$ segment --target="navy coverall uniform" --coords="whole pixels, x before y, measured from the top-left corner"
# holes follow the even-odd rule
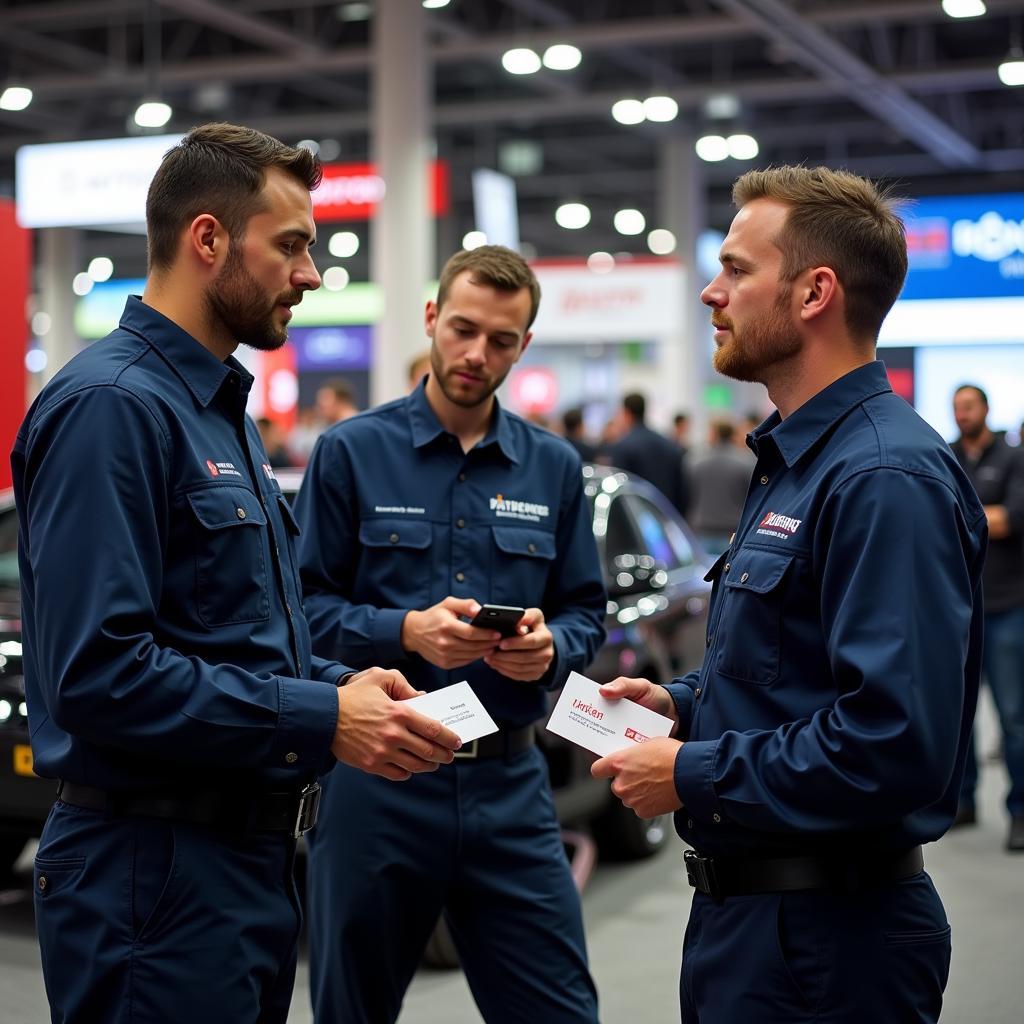
[[[532,742],[532,724],[546,712],[545,687],[561,685],[569,671],[585,669],[602,641],[606,599],[577,455],[565,442],[496,406],[490,431],[469,453],[438,423],[421,384],[411,395],[335,425],[317,442],[296,505],[306,606],[316,650],[356,666],[383,664],[399,668],[415,687],[430,691],[465,678],[513,745],[498,756],[475,756],[472,744],[452,764],[400,784],[376,781],[339,766],[325,785],[323,822],[310,843],[310,967],[315,1015],[319,1024],[393,1021],[438,916],[444,907],[474,996],[487,1021],[548,1023],[596,1021],[596,996],[587,965],[578,898],[562,847],[543,755]],[[401,622],[409,609],[424,609],[451,595],[499,604],[541,607],[554,638],[555,658],[541,685],[506,679],[479,661],[448,672],[404,652],[400,643]]]
[[[132,297],[116,331],[72,360],[41,392],[21,428],[12,459],[19,517],[26,689],[35,771],[65,783],[45,826],[35,862],[35,906],[45,983],[55,1022],[283,1022],[288,1014],[301,918],[291,874],[295,843],[288,817],[298,813],[299,791],[329,765],[338,707],[337,682],[348,669],[312,656],[294,556],[295,526],[244,404],[253,379],[233,357],[222,362],[175,324]]]
[[[926,873],[891,869],[919,844],[939,839],[954,818],[977,695],[982,640],[981,572],[988,529],[980,502],[948,447],[889,386],[882,363],[874,361],[842,377],[783,420],[775,413],[750,436],[758,462],[735,540],[713,569],[714,587],[703,667],[669,685],[680,720],[675,782],[683,806],[676,816],[678,834],[712,863],[692,862],[699,890],[715,877],[756,883],[757,870],[766,859],[811,858],[826,882],[810,888],[742,895],[696,893],[684,945],[681,991],[683,1021],[704,1024],[800,1024],[804,1022],[904,1024],[937,1020],[949,964],[951,935],[941,903]],[[788,869],[806,875],[806,863],[788,861]]]

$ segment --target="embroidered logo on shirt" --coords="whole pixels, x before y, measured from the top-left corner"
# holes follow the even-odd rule
[[[497,517],[512,518],[534,522],[538,522],[550,514],[549,506],[543,504],[508,498],[499,494],[489,500],[490,510],[494,512]]]
[[[276,480],[276,476],[272,468],[269,464],[265,463],[261,465],[266,477],[270,480]]]
[[[424,507],[399,505],[375,505],[374,508],[375,513],[422,515],[426,512]]]
[[[215,462],[207,458],[206,465],[212,477],[216,477],[222,475],[241,477],[242,475],[235,467],[233,463],[224,461],[220,462]]]
[[[776,537],[782,539],[788,539],[796,533],[801,524],[802,520],[768,511],[758,526],[757,534]]]

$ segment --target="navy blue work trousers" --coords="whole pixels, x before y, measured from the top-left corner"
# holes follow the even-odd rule
[[[233,839],[191,824],[133,817],[114,817],[57,801],[47,820],[34,865],[35,910],[45,986],[53,1021],[68,1024],[278,1024],[286,1022],[294,981],[301,913],[292,876],[295,842],[282,834]]]
[[[727,898],[720,903],[696,892],[684,942],[681,978],[681,1019],[684,1024],[934,1024],[939,1018],[951,957],[950,930],[942,904],[928,875],[922,872],[907,879],[851,891],[813,890]]]
[[[562,845],[542,752],[532,748],[507,760],[460,761],[398,784],[338,765],[325,780],[319,826],[311,833],[308,890],[310,969],[313,1008],[316,1024],[387,1024],[397,1018],[406,991],[441,912],[445,912],[472,995],[486,1021],[501,1024],[596,1024],[598,999],[588,970],[579,901]]]

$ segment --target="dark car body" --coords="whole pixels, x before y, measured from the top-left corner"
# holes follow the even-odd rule
[[[665,680],[699,663],[703,650],[709,586],[703,579],[710,565],[684,522],[659,492],[640,478],[606,467],[583,466],[585,491],[593,513],[594,530],[609,592],[606,626],[608,638],[587,673],[601,683],[623,674]],[[0,856],[0,872],[11,865],[28,838],[38,835],[54,798],[55,782],[33,776],[21,670],[20,602],[17,561],[17,521],[11,491],[0,495]],[[643,823],[611,796],[607,782],[594,780],[589,773],[593,755],[541,729],[538,737],[547,755],[559,818],[566,825],[594,828],[603,853],[628,857],[653,853],[669,834],[663,822]],[[277,475],[285,492],[293,496],[301,481],[301,471],[280,470]]]

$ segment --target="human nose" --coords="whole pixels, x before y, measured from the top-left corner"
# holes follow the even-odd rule
[[[725,305],[725,294],[719,283],[719,276],[710,281],[701,292],[700,299],[703,304],[717,308]]]
[[[310,253],[306,251],[303,258],[293,273],[292,282],[295,287],[301,290],[317,290],[321,284],[321,278]]]
[[[465,357],[468,363],[479,366],[485,362],[486,356],[486,336],[481,332],[474,336],[466,350]]]

